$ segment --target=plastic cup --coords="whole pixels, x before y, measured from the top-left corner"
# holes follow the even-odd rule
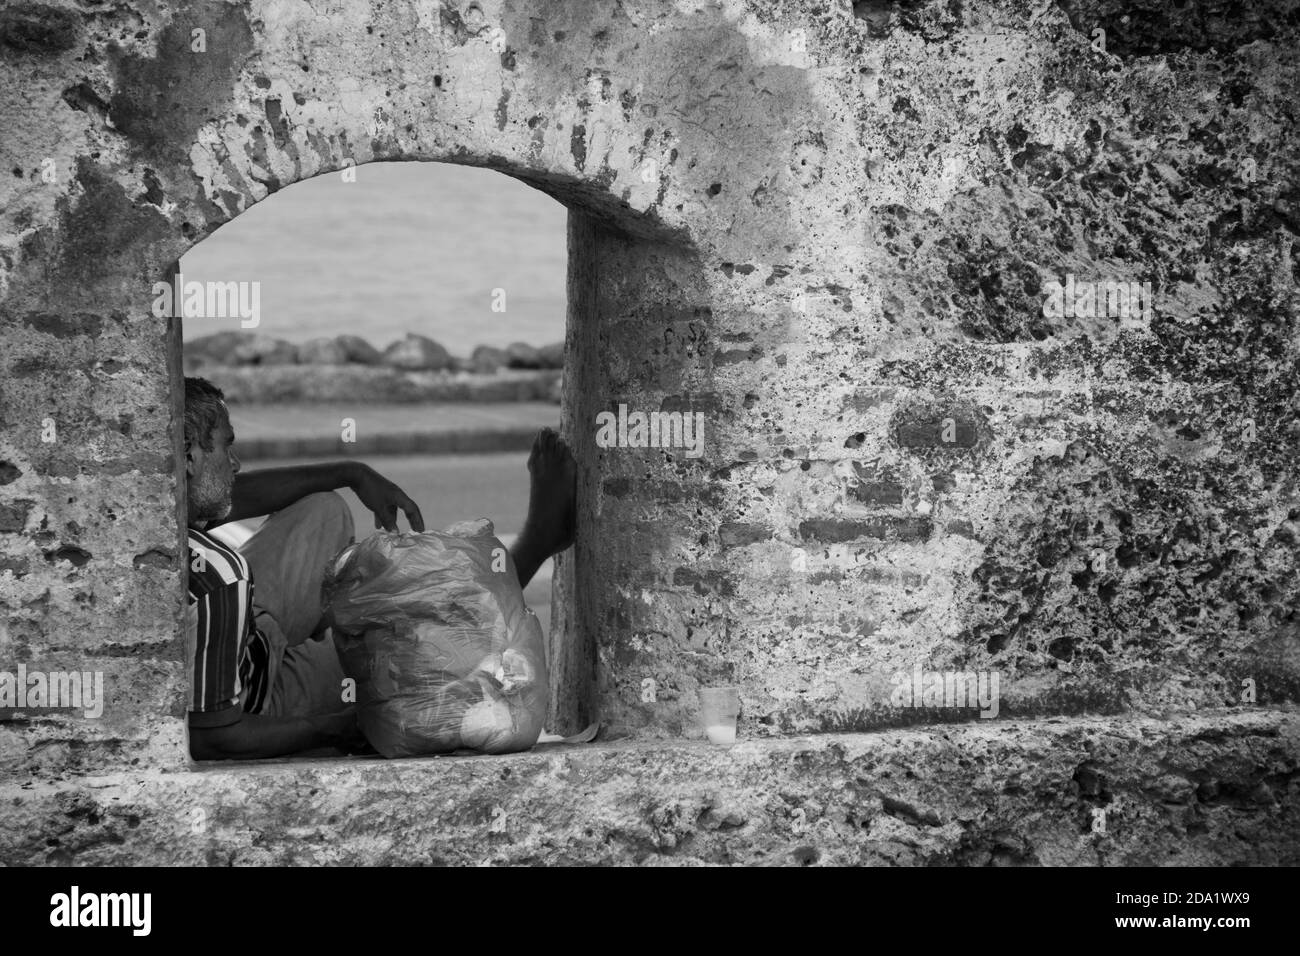
[[[735,744],[736,738],[736,725],[740,707],[739,695],[737,687],[721,687],[717,688],[700,688],[699,693],[701,705],[701,720],[709,740],[714,744],[723,745]]]

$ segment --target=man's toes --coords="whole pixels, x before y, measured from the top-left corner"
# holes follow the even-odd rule
[[[552,470],[558,466],[563,466],[566,461],[572,458],[567,445],[555,429],[547,427],[539,430],[531,452],[529,461],[530,467],[538,467],[548,470]]]

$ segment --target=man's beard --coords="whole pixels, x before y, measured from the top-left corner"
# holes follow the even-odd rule
[[[189,489],[191,507],[196,521],[209,522],[219,520],[229,514],[232,505],[231,494],[232,487],[211,474],[201,474]]]

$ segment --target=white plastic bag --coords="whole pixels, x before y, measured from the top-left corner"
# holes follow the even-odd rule
[[[543,636],[538,619],[525,604],[515,567],[488,521],[482,521],[464,531],[419,533],[379,532],[345,550],[335,559],[324,583],[323,598],[345,674],[356,680],[360,727],[374,748],[387,757],[427,755],[464,749],[493,754],[527,750],[537,742],[546,714],[548,683]]]

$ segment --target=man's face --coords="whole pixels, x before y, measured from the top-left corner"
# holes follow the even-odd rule
[[[223,415],[221,420],[212,432],[212,450],[208,451],[196,445],[191,446],[187,488],[190,522],[209,522],[221,520],[231,511],[234,477],[241,465],[232,448],[235,436],[227,415]]]

